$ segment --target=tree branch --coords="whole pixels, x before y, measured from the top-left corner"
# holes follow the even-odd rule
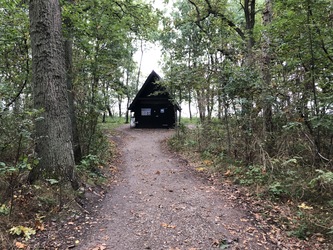
[[[202,21],[209,17],[211,15],[221,18],[222,21],[226,22],[229,27],[231,27],[244,41],[246,38],[244,32],[238,27],[230,20],[224,15],[215,10],[214,9],[211,4],[209,0],[205,0],[206,3],[208,8],[207,9],[207,13],[203,16],[201,16],[200,10],[196,3],[192,0],[188,0],[190,4],[192,4],[196,10],[197,16],[196,24],[202,29],[202,27],[200,23]]]

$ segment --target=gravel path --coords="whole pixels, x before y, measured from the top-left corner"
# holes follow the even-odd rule
[[[203,178],[196,175],[185,162],[167,151],[162,142],[175,132],[171,130],[158,130],[129,129],[127,125],[120,128],[122,144],[122,162],[119,168],[120,173],[107,195],[100,212],[98,225],[93,228],[85,246],[79,248],[84,250],[99,249],[133,250],[148,249],[185,250],[204,249],[278,249],[268,241],[269,237],[262,231],[250,223],[247,212],[230,200],[231,193],[215,187]]]

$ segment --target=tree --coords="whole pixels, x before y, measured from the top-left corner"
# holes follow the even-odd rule
[[[263,113],[265,130],[266,136],[265,134],[266,140],[266,149],[269,154],[273,154],[274,146],[274,140],[272,136],[273,128],[273,123],[272,104],[271,100],[270,91],[271,82],[272,78],[270,70],[271,62],[271,58],[272,56],[270,50],[271,43],[268,31],[263,30],[262,54],[263,52],[262,59],[262,76],[263,88],[262,86],[263,92]],[[272,21],[273,13],[273,0],[265,0],[265,8],[263,12],[263,25],[266,27],[270,25]]]
[[[74,157],[72,143],[72,135],[71,122],[69,114],[68,98],[66,80],[66,71],[62,31],[62,27],[61,12],[58,0],[31,0],[29,6],[29,10],[32,56],[32,64],[34,104],[36,109],[42,110],[42,119],[36,120],[36,152],[39,158],[39,165],[30,171],[29,180],[32,182],[42,177],[58,179],[60,181],[70,181],[75,188],[77,184],[74,171]]]
[[[297,0],[289,0],[283,3],[277,1],[274,5],[274,12],[279,14],[274,17],[270,31],[270,35],[272,39],[275,57],[279,63],[274,70],[283,70],[283,81],[278,82],[279,93],[285,102],[281,102],[281,109],[288,110],[287,125],[293,125],[298,124],[313,150],[313,160],[320,159],[328,163],[332,153],[332,117],[330,113],[332,109],[332,86],[331,82],[333,55],[330,44],[332,44],[332,37],[331,12],[330,7],[331,1],[326,0],[301,2]]]
[[[82,154],[78,128],[77,125],[77,119],[75,111],[74,97],[73,76],[73,24],[71,19],[69,15],[64,16],[64,25],[66,34],[65,35],[64,45],[65,57],[66,72],[68,95],[69,106],[69,110],[71,121],[72,133],[72,137],[73,141],[72,141],[75,163],[79,164],[82,159]],[[73,0],[67,0],[69,5],[73,4]]]

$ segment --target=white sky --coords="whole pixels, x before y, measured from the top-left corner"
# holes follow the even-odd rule
[[[153,69],[158,75],[162,76],[162,70],[159,64],[160,59],[161,61],[161,56],[162,56],[160,47],[154,44],[147,44],[146,42],[145,46],[142,59],[141,71],[141,75],[143,79],[146,79]],[[141,52],[139,49],[134,55],[134,59],[137,63],[139,67],[140,60],[141,56]]]
[[[148,76],[151,72],[153,70],[163,78],[163,73],[159,62],[160,62],[162,58],[161,47],[156,44],[149,43],[145,43],[141,69],[140,86],[142,85]],[[169,4],[164,4],[162,0],[151,0],[150,1],[154,7],[164,11],[166,10],[171,10],[174,0],[169,0]],[[188,104],[185,103],[181,103],[182,109],[182,117],[189,117],[188,108]],[[139,65],[141,55],[141,51],[139,49],[138,52],[134,54],[134,59],[137,63]],[[194,116],[198,113],[194,104],[192,106],[192,113]],[[149,0],[145,0],[148,2]]]
[[[163,73],[161,67],[159,63],[160,62],[162,57],[161,48],[158,44],[149,43],[145,43],[144,47],[144,51],[142,60],[141,71],[141,78],[146,79],[151,72],[153,70],[162,77],[163,77]],[[167,10],[165,9],[171,10],[172,4],[173,4],[173,0],[169,0],[169,4],[164,4],[164,0],[145,0],[148,2],[152,3],[153,6],[163,11]],[[139,65],[141,55],[141,51],[140,50],[134,55],[134,59],[137,63]]]

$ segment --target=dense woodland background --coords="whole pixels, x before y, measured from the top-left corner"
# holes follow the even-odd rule
[[[105,164],[112,153],[100,123],[121,117],[128,122],[128,112],[122,112],[131,101],[139,88],[140,66],[134,63],[133,54],[141,50],[146,42],[161,43],[163,50],[164,85],[173,93],[174,101],[187,105],[191,126],[182,121],[169,144],[176,150],[198,155],[205,170],[215,171],[239,184],[248,186],[257,197],[290,204],[295,217],[280,220],[291,235],[306,239],[310,234],[319,233],[326,239],[333,235],[333,161],[333,0],[244,0],[240,1],[222,0],[175,0],[172,11],[167,14],[144,1],[134,0],[62,0],[58,9],[58,1],[50,0],[50,5],[37,5],[44,1],[10,1],[0,0],[0,217],[11,218],[21,209],[25,194],[32,195],[36,211],[41,207],[61,206],[65,203],[63,185],[70,183],[75,190],[91,177],[99,176],[98,166]],[[9,218],[0,228],[4,233],[12,226],[11,233],[29,235],[29,227],[21,232]],[[59,200],[55,201],[41,194],[39,188],[45,185],[58,194]],[[69,126],[57,132],[59,117]],[[57,138],[64,135],[62,142],[53,143],[52,137]],[[199,117],[193,117],[193,106],[198,108]],[[60,149],[67,145],[66,153]],[[52,36],[55,29],[57,36]],[[58,70],[53,65],[60,65]]]

